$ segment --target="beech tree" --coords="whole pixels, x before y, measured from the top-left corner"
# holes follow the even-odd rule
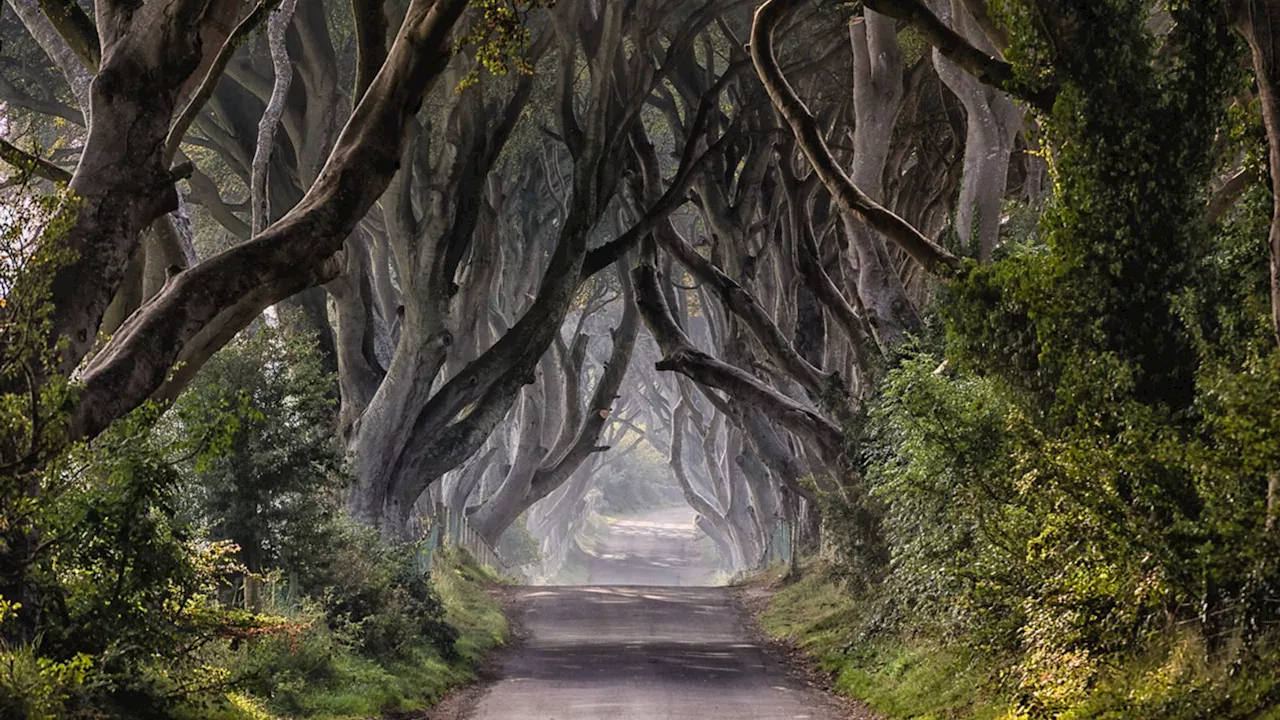
[[[626,371],[639,330],[620,314],[611,359],[599,377],[584,371],[574,323],[585,285],[622,270],[646,330],[661,353],[655,366],[683,377],[653,385],[668,454],[682,467],[715,465],[688,495],[701,514],[747,566],[766,533],[760,519],[856,482],[857,426],[879,379],[924,328],[921,315],[941,287],[967,278],[966,256],[987,265],[1000,246],[1005,202],[1015,191],[1034,194],[1041,161],[1023,150],[1046,141],[1036,119],[1052,110],[1066,81],[1056,70],[1032,80],[1009,60],[1010,32],[977,0],[875,0],[832,27],[826,8],[794,0],[749,3],[709,0],[682,6],[526,3],[519,45],[499,52],[506,77],[478,73],[489,37],[461,3],[356,4],[334,24],[324,3],[173,2],[136,10],[106,1],[88,15],[27,0],[8,0],[26,34],[17,48],[34,63],[0,85],[0,95],[21,112],[66,120],[61,130],[40,126],[41,137],[71,140],[70,148],[37,158],[10,142],[0,150],[50,182],[67,182],[79,206],[65,244],[74,257],[55,276],[48,343],[58,362],[31,375],[33,384],[72,376],[81,389],[70,411],[68,439],[88,439],[141,403],[173,401],[215,350],[263,315],[314,333],[338,379],[339,425],[357,480],[348,507],[361,520],[401,538],[420,498],[436,486],[440,504],[468,512],[490,538],[595,461]],[[1226,9],[1265,70],[1261,6],[1236,3]],[[229,237],[226,249],[195,257],[192,220],[213,219]],[[1214,200],[1226,208],[1244,182],[1241,168]],[[66,89],[44,93],[35,80],[56,77]]]
[[[271,305],[325,282],[336,307],[332,351],[340,376],[349,444],[360,483],[351,502],[357,514],[398,534],[421,490],[475,452],[515,399],[556,332],[580,281],[618,259],[642,232],[640,227],[593,251],[584,271],[590,233],[612,199],[627,151],[626,138],[649,89],[668,69],[662,49],[623,41],[679,19],[570,5],[543,19],[528,54],[534,60],[554,43],[563,59],[585,54],[592,80],[581,88],[567,69],[559,76],[559,135],[574,163],[558,238],[546,264],[525,266],[547,278],[510,326],[464,362],[450,350],[454,332],[475,321],[461,309],[485,289],[483,264],[466,262],[471,253],[484,253],[486,238],[475,239],[489,175],[530,96],[535,76],[519,74],[510,92],[489,100],[479,91],[460,93],[440,119],[413,116],[453,56],[450,35],[466,4],[412,3],[388,48],[384,10],[373,3],[356,6],[354,35],[358,42],[352,114],[339,133],[330,110],[340,104],[333,51],[316,6],[305,5],[291,23],[277,12],[269,33],[276,72],[272,81],[232,58],[241,40],[271,9],[265,3],[235,24],[239,3],[195,4],[131,15],[106,4],[97,9],[103,54],[96,70],[88,133],[69,186],[84,204],[67,242],[78,258],[55,278],[52,337],[70,338],[59,354],[58,373],[76,373],[84,388],[72,413],[71,438],[89,438],[146,399],[173,399],[214,351]],[[146,228],[167,226],[178,197],[172,184],[189,176],[200,200],[241,242],[184,270],[190,259],[171,253],[142,262],[140,237]],[[250,186],[253,222],[242,221],[190,162],[167,167],[191,125]],[[106,312],[133,268],[170,261],[166,280],[127,294],[113,315]],[[688,13],[665,53],[674,56],[714,19],[714,2]],[[284,28],[300,41],[296,73],[307,92],[289,90]],[[263,103],[260,133],[247,132],[246,104],[233,101],[247,95]],[[454,131],[435,149],[426,140],[435,119]],[[148,134],[119,142],[111,127],[149,127]],[[269,151],[278,121],[291,153]],[[89,356],[105,316],[112,336]],[[654,216],[672,210],[683,193],[672,191]],[[164,68],[144,83],[130,74],[152,66]],[[120,91],[109,84],[117,74],[130,75]],[[91,38],[75,36],[68,46],[92,45]],[[314,301],[301,300],[315,321]]]
[[[271,304],[330,277],[337,269],[341,245],[393,176],[412,112],[441,74],[451,54],[449,35],[465,8],[466,2],[414,2],[408,7],[403,24],[308,192],[292,211],[244,243],[172,276],[161,291],[130,317],[79,372],[83,389],[71,414],[70,437],[91,438],[113,420],[154,396],[165,396],[217,348]],[[53,280],[50,344],[62,337],[55,371],[69,375],[90,352],[103,316],[123,278],[145,228],[177,207],[174,182],[189,172],[185,166],[171,167],[165,144],[182,101],[200,95],[196,88],[218,78],[205,76],[210,69],[220,72],[216,58],[229,39],[239,2],[183,2],[175,0],[136,7],[108,1],[96,5],[97,42],[102,51],[90,90],[89,123],[83,149],[68,186],[79,204],[76,223],[64,240],[76,258],[60,269]],[[187,370],[175,376],[171,371],[179,364]]]

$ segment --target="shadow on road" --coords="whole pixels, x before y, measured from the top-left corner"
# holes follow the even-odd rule
[[[673,508],[615,520],[593,537],[587,563],[588,586],[531,586],[519,590],[519,622],[524,639],[502,659],[498,679],[480,694],[465,717],[480,720],[660,720],[666,718],[717,720],[829,719],[840,716],[824,695],[795,682],[761,645],[754,642],[730,588],[709,587],[717,571],[687,508]]]
[[[730,720],[800,718],[828,719],[838,716],[822,694],[796,684],[762,647],[750,639],[729,589],[628,586],[530,587],[522,592],[525,641],[503,661],[500,680],[483,694],[470,717],[479,720],[654,720],[662,718],[697,718],[701,720]]]

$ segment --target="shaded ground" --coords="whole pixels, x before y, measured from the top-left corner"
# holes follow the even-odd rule
[[[611,584],[575,587],[530,587],[517,590],[517,620],[523,639],[496,665],[497,680],[473,694],[459,715],[479,720],[654,720],[665,718],[720,720],[807,718],[830,720],[840,715],[824,696],[793,681],[746,627],[731,589]],[[599,538],[589,572],[593,583],[687,582],[710,578],[711,569],[701,565],[687,511],[665,511],[614,523],[605,537]]]

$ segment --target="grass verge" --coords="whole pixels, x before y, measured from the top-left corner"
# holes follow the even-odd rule
[[[762,616],[762,626],[769,635],[796,645],[832,678],[835,691],[860,700],[877,713],[894,718],[963,718],[992,719],[1004,717],[1009,706],[995,698],[985,697],[980,689],[986,681],[973,659],[961,652],[898,640],[870,644],[858,642],[855,629],[860,627],[857,603],[819,568],[807,568],[797,580],[776,592]]]
[[[505,580],[475,563],[464,551],[447,551],[434,564],[432,582],[444,606],[446,622],[458,631],[454,656],[446,657],[425,640],[401,652],[402,660],[388,661],[371,658],[354,651],[341,635],[313,622],[296,636],[261,644],[226,659],[228,663],[254,666],[263,682],[239,687],[226,695],[226,703],[215,709],[205,709],[194,716],[211,720],[284,720],[289,717],[322,720],[353,720],[421,710],[431,706],[449,691],[473,680],[479,664],[488,652],[507,641],[509,628],[501,606],[488,589]]]
[[[1023,720],[1032,716],[1020,711],[1016,700],[1018,683],[1026,673],[1017,657],[995,657],[968,647],[959,639],[946,644],[912,632],[867,632],[868,624],[856,599],[819,566],[807,566],[797,580],[774,593],[760,619],[766,633],[795,646],[832,678],[834,691],[859,700],[885,718],[920,720]],[[1280,643],[1270,643],[1262,653],[1248,658],[1231,657],[1229,647],[1211,653],[1193,633],[1181,633],[1159,638],[1125,662],[1102,673],[1086,693],[1045,716],[1067,720],[1168,720],[1233,719],[1280,720]],[[777,578],[763,577],[757,582],[778,585]],[[1038,682],[1054,682],[1051,678],[1037,678]]]

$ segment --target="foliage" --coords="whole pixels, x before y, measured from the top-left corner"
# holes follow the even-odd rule
[[[65,445],[66,409],[74,396],[69,383],[52,365],[58,349],[44,346],[50,308],[47,298],[53,271],[70,257],[60,243],[77,204],[57,194],[36,198],[21,192],[8,198],[3,215],[3,356],[0,443],[0,643],[0,706],[8,717],[42,717],[92,711],[100,713],[135,712],[165,718],[182,699],[220,685],[225,677],[202,666],[199,649],[220,637],[268,628],[251,614],[217,605],[211,587],[229,563],[227,546],[201,541],[172,512],[178,476],[148,432],[155,422],[154,408],[140,409],[94,442],[54,453]]]
[[[236,543],[240,559],[252,573],[268,567],[286,567],[306,575],[321,533],[328,531],[338,513],[340,493],[347,479],[343,472],[342,450],[329,428],[336,404],[330,393],[333,379],[323,371],[312,338],[266,327],[236,339],[212,358],[166,418],[165,430],[181,445],[190,446],[186,495],[192,505],[188,511],[209,535]]]
[[[35,509],[33,492],[39,481],[33,477],[34,471],[65,438],[64,408],[70,399],[70,385],[53,371],[56,349],[44,346],[53,307],[49,299],[50,285],[57,270],[74,257],[60,242],[73,219],[77,201],[68,193],[36,194],[23,185],[5,191],[0,208],[0,415],[0,505],[6,509],[5,523],[0,528],[7,548]],[[6,577],[19,568],[0,566],[0,577]]]
[[[948,718],[1016,720],[1043,716],[1020,709],[1017,696],[1000,681],[1011,672],[1010,657],[996,657],[964,642],[940,641],[926,633],[902,633],[868,638],[858,632],[867,626],[867,605],[864,599],[855,599],[829,566],[807,566],[800,578],[773,596],[761,619],[766,632],[796,646],[830,675],[836,691],[862,700],[875,711],[888,718]],[[1122,666],[1108,669],[1085,700],[1057,717],[1079,720],[1086,718],[1138,720],[1197,720],[1201,718],[1275,718],[1280,710],[1280,683],[1275,676],[1276,648],[1271,644],[1244,662],[1228,663],[1216,659],[1193,633],[1174,632],[1152,644],[1145,653]]]
[[[443,610],[424,573],[418,567],[416,546],[388,546],[374,531],[354,525],[340,515],[340,497],[348,481],[342,465],[342,451],[331,429],[334,403],[329,394],[333,379],[323,371],[312,339],[264,327],[226,346],[207,366],[170,415],[170,432],[190,446],[187,491],[190,509],[209,537],[234,543],[249,573],[274,572],[288,578],[295,594],[318,599],[328,625],[372,658],[398,659],[424,639],[448,659],[452,658],[454,632],[441,620]],[[253,577],[242,578],[251,588]]]
[[[314,546],[316,568],[313,574],[298,578],[303,590],[321,598],[330,624],[335,629],[353,638],[361,650],[372,657],[401,658],[416,644],[427,642],[446,659],[454,659],[456,631],[443,620],[443,606],[426,573],[417,564],[418,552],[416,546],[389,546],[371,529],[344,522],[340,530],[332,535],[327,543]]]
[[[1266,529],[1268,482],[1280,468],[1280,354],[1270,327],[1265,243],[1272,199],[1262,186],[1252,190],[1220,228],[1203,223],[1203,191],[1225,143],[1238,155],[1254,135],[1224,111],[1239,82],[1240,45],[1211,3],[1170,3],[1171,31],[1158,39],[1148,29],[1150,4],[1133,0],[1092,3],[1055,0],[1038,4],[999,3],[1013,42],[1008,54],[1026,83],[1058,87],[1057,103],[1042,123],[1055,186],[1033,233],[1009,238],[995,263],[969,269],[943,293],[947,365],[935,354],[914,347],[883,378],[863,438],[861,459],[872,508],[839,501],[823,521],[841,535],[833,541],[838,575],[857,590],[858,612],[846,618],[848,638],[876,647],[951,653],[962,647],[993,669],[981,685],[1004,694],[1020,714],[1035,717],[1243,717],[1274,704],[1274,685],[1262,682],[1280,612],[1280,537]],[[869,511],[879,525],[862,540],[846,516]],[[879,670],[862,668],[858,692],[877,694]],[[1229,702],[1195,700],[1208,689],[1237,699]]]
[[[873,639],[923,632],[935,640],[979,651],[1009,672],[990,681],[1015,693],[1024,711],[1056,714],[1088,702],[1116,666],[1137,662],[1142,652],[1175,652],[1163,645],[1177,619],[1194,622],[1203,641],[1205,678],[1216,677],[1225,662],[1261,667],[1266,630],[1277,618],[1277,538],[1264,529],[1267,477],[1277,463],[1275,415],[1260,409],[1280,401],[1280,369],[1274,348],[1261,360],[1234,371],[1205,362],[1196,388],[1202,418],[1191,435],[1172,432],[1164,415],[1131,413],[1129,427],[1106,439],[1078,431],[1050,437],[1037,425],[1025,395],[997,378],[937,373],[938,360],[926,354],[909,358],[889,374],[873,416],[868,479],[882,507],[881,525],[891,558],[884,581],[859,595],[863,609],[855,629]],[[1142,488],[1125,485],[1150,473],[1152,465],[1187,478],[1191,507],[1142,505]]]
[[[913,611],[968,627],[990,621],[1003,625],[1017,609],[1008,602],[1008,590],[1022,587],[1025,546],[1020,544],[1032,529],[1029,516],[1016,500],[1035,490],[1015,483],[1012,423],[1018,422],[1017,411],[999,383],[985,378],[952,379],[936,372],[937,360],[926,353],[907,359],[885,380],[882,399],[872,414],[875,435],[870,446],[872,495],[882,502],[884,535],[892,548],[892,581],[911,601]]]
[[[458,630],[459,636],[455,645],[459,654],[463,659],[474,662],[486,651],[504,642],[510,631],[503,609],[485,589],[501,579],[468,556],[467,552],[457,549],[447,549],[443,555],[442,571],[437,574],[436,584],[446,611],[445,616],[450,625]]]
[[[39,511],[27,525],[41,540],[41,551],[28,566],[23,580],[24,604],[33,609],[34,624],[27,631],[18,620],[5,630],[0,664],[11,669],[0,681],[0,704],[34,717],[94,711],[112,716],[169,717],[184,703],[206,696],[227,683],[229,673],[204,665],[202,648],[227,638],[274,632],[276,625],[269,620],[216,602],[216,581],[232,569],[231,546],[203,541],[173,513],[178,474],[148,436],[155,414],[140,412],[117,424],[90,447],[75,447],[45,470]],[[28,688],[42,680],[47,692],[32,694]],[[30,700],[59,708],[57,713],[26,703]]]
[[[654,508],[679,504],[683,502],[673,474],[662,456],[647,444],[642,444],[619,462],[605,465],[597,469],[593,476],[593,490],[600,492],[602,502],[597,509],[601,513],[614,515],[632,513]]]
[[[402,649],[398,659],[374,658],[361,648],[359,638],[329,626],[325,611],[310,600],[281,610],[299,631],[288,635],[277,635],[226,653],[219,662],[240,668],[245,678],[238,691],[229,695],[231,708],[224,709],[228,719],[291,717],[367,717],[394,711],[410,711],[424,708],[452,688],[471,679],[474,666],[484,653],[505,641],[509,631],[500,606],[485,588],[493,580],[460,552],[446,552],[432,568],[432,585],[440,598],[448,625],[456,630],[456,654],[446,658],[433,643],[419,640]]]
[[[1159,45],[1145,27],[1151,5],[1133,0],[1109,0],[1100,4],[1058,0],[1037,7],[1034,17],[1012,17],[1015,56],[1024,72],[1052,76],[1062,88],[1052,114],[1044,120],[1056,186],[1040,224],[1045,249],[969,273],[971,279],[957,288],[957,309],[950,313],[957,356],[975,367],[991,363],[1017,372],[997,356],[1036,357],[1035,376],[1011,372],[1007,377],[1031,386],[1057,407],[1057,420],[1068,423],[1093,412],[1097,399],[1117,401],[1128,397],[1177,409],[1189,404],[1193,371],[1187,362],[1189,342],[1172,308],[1173,295],[1187,285],[1204,237],[1199,231],[1200,195],[1213,165],[1214,135],[1225,119],[1225,99],[1239,83],[1239,41],[1220,19],[1216,3],[1175,3],[1169,8],[1176,26]],[[1071,53],[1054,53],[1051,46],[1062,37],[1074,38]],[[1007,345],[983,344],[996,339]]]
[[[249,710],[311,716],[418,707],[465,678],[476,653],[500,640],[505,629],[476,616],[495,607],[482,590],[457,589],[458,580],[438,584],[455,598],[451,608],[418,560],[418,548],[389,546],[373,532],[342,519],[338,497],[346,481],[331,423],[330,378],[321,373],[311,341],[263,328],[228,345],[167,417],[147,406],[114,425],[90,445],[75,445],[44,462],[44,468],[5,475],[1,555],[6,573],[0,600],[0,715],[17,718],[94,717],[142,718],[235,717]],[[12,468],[39,451],[41,433],[58,424],[31,422],[28,406],[5,396],[14,418],[4,433]],[[465,656],[447,616],[470,623]],[[17,321],[42,322],[41,312],[7,316],[6,332],[22,331]],[[257,598],[241,597],[232,587],[260,587]],[[6,303],[18,308],[19,291],[10,285]],[[14,368],[31,362],[15,355]],[[33,344],[28,359],[43,350]]]
[[[972,718],[997,718],[1010,704],[987,691],[990,672],[985,659],[961,647],[945,648],[922,641],[908,642],[896,637],[867,639],[858,630],[867,626],[867,605],[852,597],[830,567],[808,566],[800,578],[774,595],[762,617],[763,628],[771,635],[794,644],[811,657],[832,677],[836,691],[862,699],[874,710],[889,717]]]
[[[504,76],[513,70],[526,75],[533,75],[534,69],[525,54],[529,46],[531,32],[526,24],[527,16],[532,11],[554,5],[554,0],[472,0],[472,6],[475,17],[468,32],[459,34],[455,40],[455,53],[467,48],[474,49],[477,65],[493,75]],[[479,79],[479,68],[472,68],[456,86],[459,92],[473,86]]]
[[[543,559],[539,542],[529,531],[526,522],[526,516],[522,515],[505,530],[499,540],[496,550],[505,565],[514,568],[522,568],[540,563]]]

